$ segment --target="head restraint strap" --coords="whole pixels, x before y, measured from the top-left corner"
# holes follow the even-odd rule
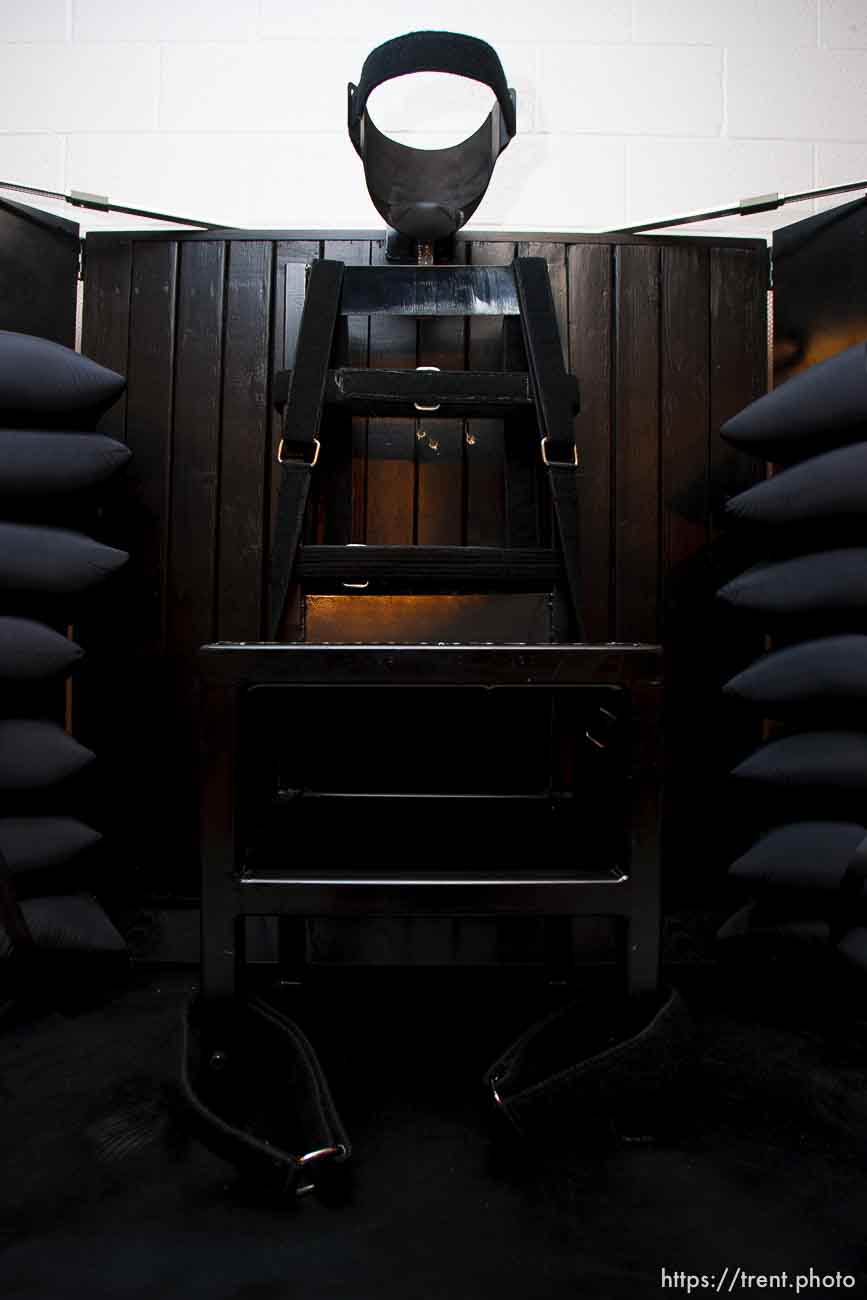
[[[351,97],[349,111],[349,132],[356,149],[360,153],[360,125],[369,96],[375,88],[386,81],[402,75],[428,71],[458,75],[487,84],[496,96],[509,140],[514,136],[516,129],[515,108],[498,55],[492,47],[480,39],[461,34],[437,31],[421,31],[407,34],[388,41],[373,50],[365,60],[359,82]]]

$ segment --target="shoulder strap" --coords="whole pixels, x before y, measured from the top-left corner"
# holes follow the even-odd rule
[[[294,370],[284,415],[283,434],[278,450],[281,480],[272,544],[269,592],[269,619],[271,638],[277,639],[301,534],[313,470],[318,460],[321,417],[329,364],[340,306],[344,264],[338,261],[318,260],[311,267],[299,333]]]
[[[562,348],[546,261],[542,257],[515,259],[514,270],[520,310],[520,317],[538,418],[542,457],[546,467],[562,550],[573,622],[573,634],[578,641],[583,639],[578,480],[579,468],[573,421],[579,405],[576,380],[564,368]]]

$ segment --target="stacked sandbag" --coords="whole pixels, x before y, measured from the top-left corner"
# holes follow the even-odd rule
[[[80,892],[80,868],[101,840],[98,832],[74,816],[67,805],[77,777],[94,761],[94,754],[68,735],[56,714],[57,687],[78,667],[86,652],[64,633],[77,616],[82,600],[98,596],[100,586],[127,562],[128,554],[94,540],[77,522],[94,516],[102,492],[130,458],[126,445],[94,432],[98,418],[116,402],[125,388],[124,378],[60,344],[10,331],[0,331],[0,878],[0,960],[24,953],[44,960],[49,952],[123,954],[124,941],[95,899]]]
[[[725,684],[727,697],[779,725],[772,738],[735,768],[733,777],[774,825],[731,866],[731,875],[750,890],[755,900],[729,920],[719,933],[722,940],[753,938],[754,947],[838,943],[850,958],[857,949],[867,969],[867,927],[860,945],[855,939],[867,916],[862,910],[859,861],[867,857],[867,344],[860,343],[798,375],[749,406],[725,425],[721,435],[740,449],[783,468],[727,503],[730,521],[751,538],[764,560],[725,586],[718,595],[733,611],[763,627],[777,647]]]

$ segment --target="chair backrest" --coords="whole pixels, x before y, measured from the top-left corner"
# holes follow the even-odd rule
[[[569,618],[549,487],[539,451],[539,437],[514,273],[511,266],[345,266],[321,431],[321,453],[281,635],[283,640],[396,642],[557,641],[568,638]],[[385,404],[370,399],[375,372],[384,371],[398,388],[418,383],[409,372],[444,371],[485,377],[498,391],[491,401],[466,400],[431,410],[428,403],[393,394]],[[284,371],[275,384],[275,403],[285,406],[290,376]]]

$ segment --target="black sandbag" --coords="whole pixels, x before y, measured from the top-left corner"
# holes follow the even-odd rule
[[[767,627],[794,622],[816,630],[840,630],[867,622],[867,548],[854,547],[830,550],[799,556],[778,563],[756,565],[720,589],[718,598],[734,609],[762,619]]]
[[[33,620],[11,617],[0,617],[0,681],[29,682],[66,676],[84,656],[82,648],[69,638],[61,635],[46,625]]]
[[[85,894],[26,899],[20,903],[20,909],[38,949],[71,952],[82,954],[97,953],[126,954],[125,941],[95,899]],[[11,945],[5,929],[0,923],[0,961],[11,956]]]
[[[867,709],[867,635],[842,635],[822,638],[789,646],[762,656],[723,686],[725,695],[762,709],[768,717],[783,718],[800,714],[823,713],[826,726],[833,717]]]
[[[53,527],[38,527],[17,523],[1,522],[0,527],[0,590],[51,595],[74,595],[85,591],[119,570],[129,558],[126,552],[105,546],[79,532]]]
[[[838,952],[853,966],[867,974],[867,926],[856,926],[846,933],[838,945]]]
[[[831,925],[828,919],[815,915],[801,916],[775,915],[754,902],[749,902],[725,921],[716,934],[718,942],[733,949],[750,950],[753,954],[762,953],[769,958],[783,955],[797,950],[799,954],[807,947],[827,953],[831,932]]]
[[[92,761],[95,755],[72,738],[56,723],[38,719],[0,719],[0,791],[20,791],[40,789],[53,786],[74,776]]]
[[[816,731],[787,736],[764,745],[737,766],[731,774],[736,780],[789,791],[800,791],[815,788],[828,788],[841,792],[867,792],[867,734],[859,732]]]
[[[61,344],[31,335],[0,330],[0,423],[6,427],[38,427],[44,423],[39,417],[49,417],[44,424],[55,429],[65,416],[70,416],[69,427],[81,428],[94,423],[120,396],[127,383],[122,376]]]
[[[97,434],[0,429],[0,495],[1,499],[64,497],[88,491],[110,479],[130,460],[131,452],[122,442]]]
[[[102,839],[100,833],[79,820],[69,817],[46,816],[42,817],[0,817],[0,855],[11,875],[35,872],[66,866],[96,846]]]
[[[723,437],[740,449],[763,459],[784,464],[792,464],[831,449],[867,438],[867,343],[859,343],[799,373],[775,389],[759,398],[724,424],[721,431]]]
[[[725,509],[731,520],[752,525],[792,528],[796,526],[858,522],[862,524],[862,535],[867,539],[867,443],[861,442],[811,458],[796,466],[782,470],[729,500]]]
[[[838,890],[847,867],[860,843],[867,837],[867,828],[854,823],[804,821],[774,828],[757,841],[750,849],[733,863],[730,869],[730,876],[757,890],[779,890],[833,894]]]

